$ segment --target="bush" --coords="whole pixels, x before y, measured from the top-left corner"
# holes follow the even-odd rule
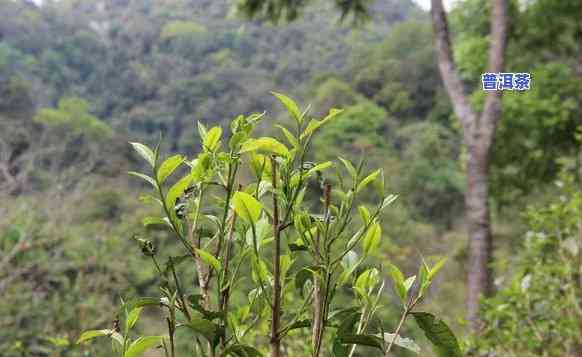
[[[382,170],[364,173],[363,165],[356,166],[341,158],[341,180],[333,187],[324,175],[335,165],[331,162],[316,163],[305,161],[313,136],[324,125],[338,117],[342,110],[333,109],[322,119],[306,120],[306,115],[289,97],[274,93],[294,119],[296,127],[291,130],[280,127],[288,145],[272,137],[252,138],[251,133],[264,115],[239,116],[230,123],[230,139],[224,141],[222,127],[207,128],[198,124],[203,149],[193,161],[179,154],[160,161],[160,144],[153,150],[142,144],[131,143],[135,150],[150,166],[152,174],[130,173],[150,184],[155,195],[145,200],[159,208],[163,215],[144,218],[144,226],[158,225],[170,230],[184,248],[180,255],[171,256],[161,265],[162,255],[150,240],[137,238],[144,255],[151,260],[159,274],[161,296],[136,298],[125,302],[119,310],[124,317],[122,323],[117,319],[112,328],[86,331],[77,340],[83,342],[101,336],[110,336],[116,354],[123,357],[138,356],[151,347],[161,346],[166,356],[184,355],[188,351],[194,355],[217,356],[260,356],[269,349],[271,356],[288,355],[312,355],[354,356],[356,348],[376,350],[376,355],[387,356],[395,346],[416,352],[420,349],[413,340],[400,336],[404,321],[412,315],[440,354],[453,357],[461,355],[457,341],[447,326],[431,314],[414,310],[444,262],[440,261],[431,267],[423,261],[416,276],[406,278],[396,266],[388,263],[382,267],[368,265],[367,256],[379,247],[382,234],[380,215],[397,197],[392,194],[385,195]],[[383,269],[388,272],[401,305],[401,316],[394,333],[386,333],[378,316],[384,289]],[[163,310],[167,334],[133,337],[133,329],[143,308],[150,306]],[[189,263],[196,268],[196,289],[190,288],[179,270]],[[308,202],[307,183],[316,179],[321,183],[320,201]],[[378,199],[372,207],[358,204],[361,194],[375,187]],[[292,337],[301,339],[303,343],[293,343]],[[341,290],[350,292],[342,297]]]
[[[582,192],[576,189],[579,182],[573,175],[563,173],[558,183],[560,190],[554,202],[542,208],[529,209],[526,214],[530,229],[527,233],[523,245],[514,263],[515,269],[507,284],[493,297],[484,301],[484,331],[480,338],[472,342],[471,355],[482,356],[580,356],[582,352],[582,298],[581,262]]]

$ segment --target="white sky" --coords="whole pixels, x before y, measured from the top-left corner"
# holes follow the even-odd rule
[[[431,0],[414,0],[417,4],[423,8],[423,9],[428,10],[430,9],[430,4]],[[452,3],[454,3],[458,1],[459,0],[444,0],[444,5],[447,10],[450,10]]]

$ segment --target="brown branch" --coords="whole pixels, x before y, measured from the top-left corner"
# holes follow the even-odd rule
[[[273,276],[274,280],[273,293],[272,319],[271,324],[271,357],[279,357],[281,352],[280,325],[281,303],[281,292],[280,269],[280,257],[281,253],[280,244],[280,226],[278,202],[276,188],[277,190],[277,163],[275,157],[271,157],[272,175],[273,199],[273,224],[274,244],[273,263],[274,271]]]
[[[435,42],[435,45],[439,69],[447,92],[451,101],[454,112],[461,122],[465,133],[468,134],[472,132],[472,128],[475,123],[476,115],[470,103],[454,61],[447,18],[443,5],[442,0],[431,0],[432,7],[431,12]],[[464,144],[471,144],[466,140]],[[466,139],[471,135],[465,135]]]

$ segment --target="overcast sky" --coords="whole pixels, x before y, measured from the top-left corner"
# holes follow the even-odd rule
[[[420,5],[423,9],[427,10],[430,8],[430,4],[431,0],[414,0],[416,3]],[[459,0],[444,0],[444,5],[447,10],[449,10],[452,3],[453,3]]]

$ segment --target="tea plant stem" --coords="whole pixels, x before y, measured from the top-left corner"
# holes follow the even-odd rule
[[[277,188],[277,163],[274,156],[271,158],[272,170],[273,204],[273,218],[274,250],[273,260],[274,272],[273,303],[271,327],[271,357],[280,357],[280,338],[279,334],[280,324],[281,305],[280,267],[280,257],[281,253],[280,248],[280,228],[278,202],[276,190]]]
[[[330,268],[329,263],[330,261],[328,249],[324,249],[326,268],[325,280],[322,282],[318,277],[314,277],[315,287],[315,300],[313,336],[314,340],[314,357],[319,357],[322,343],[325,326],[325,321],[327,314],[327,308],[329,304],[329,289],[331,281],[331,276],[328,269]],[[331,196],[331,185],[327,182],[324,187],[324,220],[325,224],[324,241],[324,246],[327,247],[326,243],[329,232]],[[321,263],[319,260],[320,252],[320,233],[318,232],[315,243],[316,255],[316,262]],[[322,291],[322,283],[325,283],[325,289]]]
[[[169,319],[171,318],[167,318],[168,329],[169,333],[170,343],[170,353],[171,357],[175,357],[175,352],[174,335],[174,331],[173,322]]]
[[[406,307],[403,313],[396,329],[393,337],[385,352],[385,357],[388,357],[391,350],[395,342],[399,335],[399,333],[407,317],[410,312],[410,308]]]

